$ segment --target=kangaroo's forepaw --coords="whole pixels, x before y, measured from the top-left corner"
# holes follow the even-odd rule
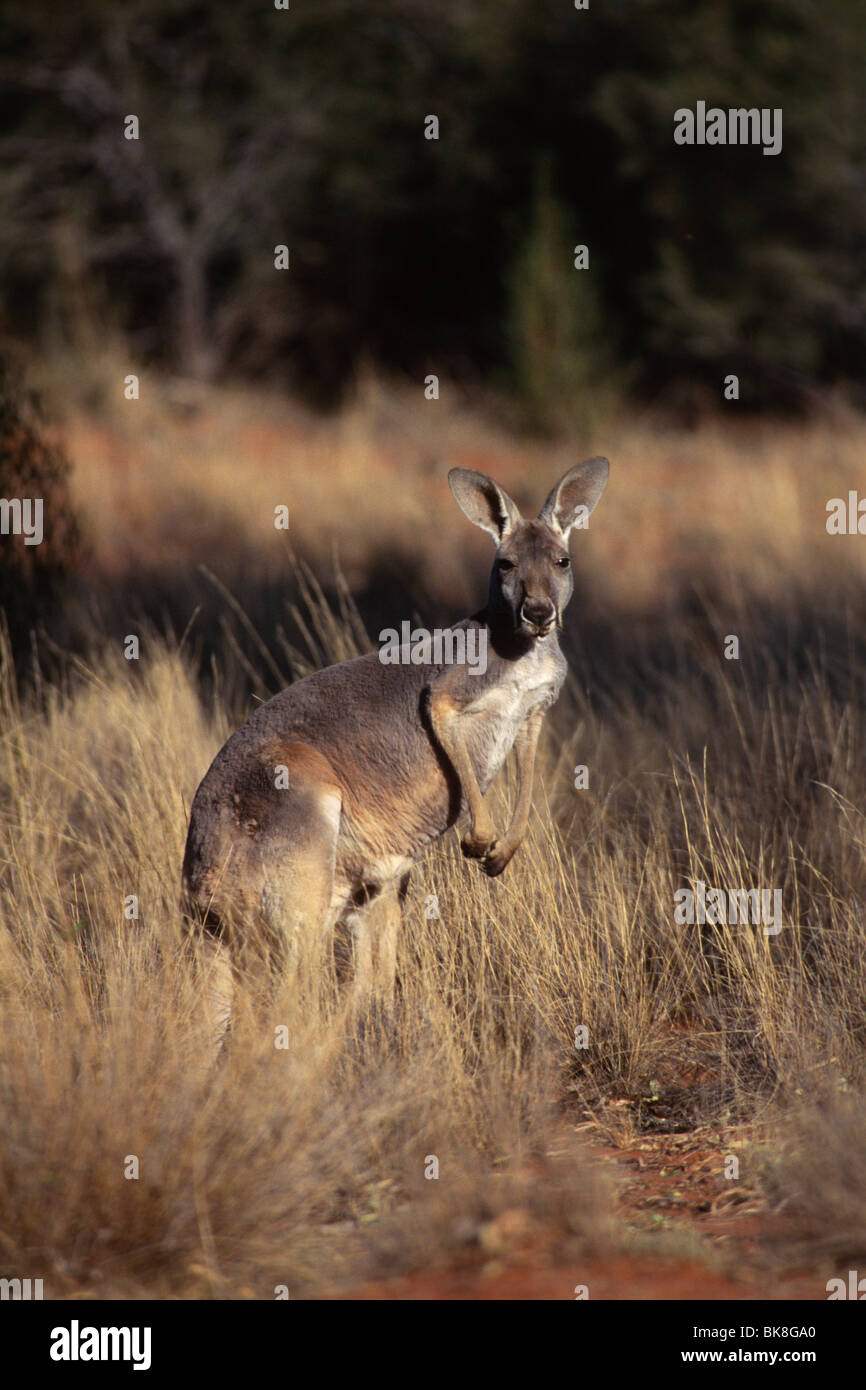
[[[516,846],[512,847],[505,842],[495,842],[487,854],[483,858],[481,867],[489,877],[495,877],[501,874],[507,866],[516,851]]]
[[[491,828],[489,832],[469,832],[461,839],[461,851],[465,857],[484,860],[494,848],[497,842],[495,830]]]

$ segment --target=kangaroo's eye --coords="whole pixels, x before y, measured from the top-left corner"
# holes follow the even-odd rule
[[[514,569],[515,565],[513,561],[502,558],[498,563],[500,571],[510,571]]]
[[[570,559],[567,557],[562,557],[557,560],[557,565],[562,568],[568,568],[570,565]]]

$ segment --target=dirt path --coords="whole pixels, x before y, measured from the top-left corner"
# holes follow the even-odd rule
[[[586,1287],[592,1300],[674,1300],[825,1299],[824,1283],[814,1274],[777,1268],[769,1259],[762,1241],[772,1230],[776,1219],[766,1209],[757,1191],[725,1177],[725,1162],[750,1136],[745,1130],[642,1136],[621,1147],[601,1140],[596,1126],[586,1125],[585,1138],[592,1152],[608,1166],[616,1183],[618,1215],[634,1236],[635,1253],[590,1257],[578,1264],[556,1265],[546,1242],[528,1235],[519,1211],[504,1213],[483,1232],[478,1252],[455,1269],[432,1270],[361,1286],[349,1296],[363,1300],[477,1300],[574,1299],[578,1288]]]

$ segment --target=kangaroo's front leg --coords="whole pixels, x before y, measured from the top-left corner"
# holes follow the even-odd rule
[[[528,716],[519,729],[515,743],[518,771],[518,791],[510,825],[499,840],[483,858],[482,868],[491,877],[501,874],[521,844],[526,833],[531,805],[535,755],[543,718],[543,710],[537,710]]]
[[[483,859],[495,845],[497,833],[480,788],[469,756],[461,723],[465,711],[446,688],[438,689],[434,686],[430,693],[430,717],[437,738],[452,764],[460,782],[467,803],[470,820],[469,830],[460,842],[462,851],[467,857]]]

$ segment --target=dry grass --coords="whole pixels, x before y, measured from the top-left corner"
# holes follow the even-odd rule
[[[819,422],[784,425],[722,417],[687,432],[647,419],[616,415],[575,443],[527,441],[468,407],[463,397],[445,386],[440,402],[425,401],[422,391],[387,390],[373,380],[360,383],[354,403],[335,419],[318,420],[271,395],[178,386],[144,377],[140,402],[121,400],[97,418],[67,404],[63,437],[75,466],[73,498],[85,520],[92,544],[91,577],[183,568],[218,557],[225,572],[263,577],[286,573],[284,534],[274,530],[274,506],[289,505],[293,549],[328,571],[335,544],[350,588],[362,590],[386,555],[421,594],[464,607],[478,602],[478,576],[489,562],[487,538],[465,528],[447,486],[447,468],[457,465],[491,471],[526,506],[538,505],[551,480],[579,457],[604,452],[614,463],[603,512],[580,543],[590,581],[627,612],[655,610],[679,585],[714,571],[725,576],[733,595],[743,584],[754,594],[775,598],[783,585],[804,574],[812,582],[844,565],[862,578],[866,573],[866,550],[855,537],[828,537],[824,527],[826,501],[865,481],[866,422],[842,413]],[[113,382],[122,382],[126,364],[115,363]]]
[[[300,672],[304,622],[318,662],[351,652],[360,623],[339,591],[309,592],[305,618],[257,605],[260,586],[298,587],[270,520],[279,501],[292,507],[292,542],[325,582],[336,537],[351,585],[368,598],[383,557],[412,556],[412,584],[381,583],[397,623],[417,592],[432,617],[477,602],[485,555],[445,497],[445,462],[481,467],[540,503],[564,451],[519,444],[474,419],[370,392],[347,417],[326,425],[235,395],[180,421],[164,401],[141,415],[148,428],[72,415],[66,425],[92,555],[75,601],[84,613],[99,585],[148,572],[182,576],[172,595],[179,618],[191,618],[195,562],[206,561],[263,623],[261,644],[214,587],[208,601],[223,623],[217,657],[145,628],[140,662],[126,662],[114,633],[134,630],[119,598],[109,628],[88,630],[88,658],[67,661],[64,680],[17,698],[7,661],[0,718],[0,997],[0,1273],[45,1278],[47,1295],[272,1297],[278,1284],[300,1297],[344,1290],[357,1280],[457,1260],[480,1245],[497,1214],[518,1208],[555,1260],[616,1248],[627,1240],[606,1182],[575,1139],[574,1124],[590,1115],[616,1143],[639,1131],[761,1120],[771,1142],[745,1159],[748,1172],[794,1220],[799,1260],[866,1259],[864,1224],[853,1221],[851,1192],[863,1190],[866,960],[863,559],[860,538],[826,537],[825,500],[865,484],[862,423],[676,435],[625,421],[581,448],[612,456],[612,485],[585,541],[566,644],[573,674],[547,733],[529,841],[501,880],[490,882],[456,853],[453,835],[416,868],[399,949],[396,1016],[352,1021],[335,989],[314,1002],[295,981],[265,1000],[246,990],[228,1057],[214,1072],[204,1063],[194,961],[181,945],[178,882],[188,806],[198,781],[235,721],[289,669]],[[777,937],[750,926],[675,926],[674,891],[699,879],[715,887],[781,888],[784,927]],[[161,588],[137,593],[156,625]],[[728,633],[740,636],[740,661],[721,656]],[[574,790],[575,765],[589,766],[589,789]],[[439,1157],[439,1181],[424,1179],[427,1155]],[[139,1157],[139,1180],[123,1177],[128,1155]],[[574,1029],[589,1027],[589,1048],[575,1050]],[[139,920],[123,917],[128,895],[139,898]],[[288,1050],[274,1047],[276,1026],[288,1028]]]
[[[0,936],[4,1024],[0,1076],[4,1122],[0,1185],[5,1267],[39,1267],[51,1289],[271,1297],[277,1283],[302,1296],[359,1276],[423,1264],[475,1239],[486,1221],[517,1204],[542,1223],[555,1216],[561,1237],[584,1246],[606,1232],[607,1217],[596,1209],[601,1186],[558,1118],[557,1075],[568,1039],[547,1036],[552,1022],[516,985],[523,948],[513,919],[487,937],[472,932],[480,891],[444,853],[434,873],[443,915],[427,924],[417,894],[410,910],[399,1019],[387,1030],[375,1022],[354,1036],[336,995],[323,1015],[289,986],[268,1002],[245,1000],[228,1059],[214,1074],[207,1065],[191,960],[179,949],[178,872],[190,792],[226,731],[205,721],[179,655],[161,652],[138,669],[107,659],[98,675],[83,671],[68,698],[52,698],[42,717],[16,709],[7,690],[2,773],[5,806]],[[424,1180],[425,1158],[434,1153],[442,1165],[439,1182]],[[125,920],[124,901],[132,893],[139,899],[139,920]],[[130,1154],[141,1161],[138,1181],[123,1176]],[[278,1025],[288,1028],[289,1049],[274,1046]],[[529,1163],[546,1175],[541,1185],[530,1181]]]

